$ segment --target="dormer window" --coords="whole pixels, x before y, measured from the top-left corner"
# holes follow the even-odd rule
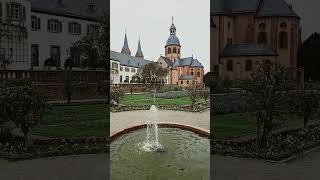
[[[75,35],[80,35],[81,33],[81,24],[75,22],[71,22],[70,24],[69,22],[69,33]]]
[[[61,21],[60,21],[56,19],[49,19],[48,22],[47,26],[48,32],[58,33],[62,32],[62,25]]]
[[[19,21],[26,20],[26,8],[19,3],[11,2],[9,3],[7,3],[7,18],[9,18],[11,20],[15,21]]]

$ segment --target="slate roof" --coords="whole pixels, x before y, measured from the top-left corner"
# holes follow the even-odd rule
[[[194,76],[190,75],[181,75],[179,79],[180,80],[193,80],[196,78]]]
[[[58,4],[58,0],[31,0],[31,11],[50,14],[65,16],[70,17],[83,19],[96,21],[98,17],[100,17],[104,12],[108,12],[109,8],[108,1],[104,0],[62,0],[63,4],[62,5]],[[95,5],[93,11],[89,10],[88,5],[91,3]]]
[[[248,56],[277,56],[277,55],[269,46],[262,44],[233,44],[231,45],[227,45],[222,52],[220,56],[223,57],[229,57]]]
[[[139,58],[132,56],[128,56],[130,55],[120,53],[115,51],[110,51],[110,59],[112,60],[119,61],[120,63],[120,65],[132,67],[140,68],[147,64],[151,63],[152,61]]]
[[[166,46],[169,45],[180,45],[180,42],[177,36],[175,35],[170,35],[167,41],[166,42]]]
[[[176,61],[173,65],[173,69],[176,69],[174,68],[184,66],[199,67],[203,67],[201,63],[196,59],[195,59],[192,57],[188,57],[186,58],[182,58]]]
[[[173,62],[169,59],[163,56],[159,57],[164,59],[163,60],[169,65],[167,66],[172,66],[173,64]]]
[[[246,13],[258,13],[255,15],[260,16],[272,16],[293,17],[298,17],[298,16],[292,9],[285,0],[211,0],[211,8],[210,6],[211,15],[228,15]]]

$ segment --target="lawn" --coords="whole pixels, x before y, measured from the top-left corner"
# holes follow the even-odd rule
[[[249,113],[234,113],[236,114],[216,115],[214,116],[211,121],[211,130],[213,130],[213,132],[214,138],[219,139],[228,139],[240,137],[249,135],[255,135],[256,133],[256,124],[254,115]],[[303,120],[301,117],[294,115],[289,115],[285,116],[286,121],[285,122],[281,128],[283,128],[293,126],[302,126],[303,124]]]
[[[154,101],[152,95],[148,94],[134,94],[132,95],[126,95],[122,98],[122,102],[121,103],[125,105],[150,105],[154,103]],[[178,98],[171,99],[161,98],[156,98],[155,100],[157,105],[187,105],[191,103],[190,99],[187,97],[182,97]],[[198,101],[205,101],[202,99],[198,99]]]
[[[96,136],[103,137],[110,133],[106,132],[109,128],[109,121],[107,121],[108,114],[106,104],[95,104],[93,105],[87,105],[57,106],[53,106],[51,110],[45,115],[43,119],[37,127],[33,130],[32,134],[35,135],[47,137],[81,137]]]

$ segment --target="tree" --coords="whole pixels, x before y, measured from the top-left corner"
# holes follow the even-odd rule
[[[124,95],[124,92],[119,88],[121,87],[116,86],[112,86],[111,88],[110,95],[110,99],[112,102],[116,102],[117,105],[120,105],[121,100]]]
[[[67,103],[70,103],[71,101],[71,99],[74,93],[74,89],[76,88],[77,84],[77,80],[73,78],[75,77],[72,70],[70,68],[69,70],[65,70],[63,75],[64,81],[64,89],[65,95],[67,99]]]
[[[314,87],[311,87],[311,89],[305,89],[299,90],[292,92],[292,100],[291,105],[292,103],[292,109],[294,113],[297,113],[303,116],[304,120],[304,128],[307,128],[309,121],[312,115],[317,112],[319,105],[320,95],[318,89],[314,89]]]
[[[32,129],[37,125],[42,118],[48,106],[45,101],[44,97],[43,97],[38,89],[32,85],[30,81],[24,80],[8,80],[0,83],[0,124],[11,122],[15,124],[16,126],[20,128],[24,135],[25,141],[26,146],[29,139],[29,134]]]
[[[205,101],[207,101],[207,100],[210,96],[210,91],[206,89],[204,89],[200,91],[199,95],[203,98],[204,98]]]
[[[198,87],[195,81],[191,81],[193,82],[186,88],[187,92],[187,96],[188,96],[191,102],[191,110],[196,102],[198,95]]]
[[[267,147],[268,141],[269,136],[274,128],[283,122],[282,114],[289,111],[289,105],[288,100],[291,98],[288,92],[295,89],[296,85],[293,75],[293,71],[278,64],[263,64],[257,67],[253,72],[251,76],[252,78],[246,81],[242,84],[242,88],[246,91],[246,97],[249,111],[255,112],[256,119],[257,133],[257,144],[260,149]]]
[[[165,79],[167,75],[167,70],[163,69],[157,62],[153,62],[143,66],[143,67],[140,79],[142,79],[143,82],[148,85],[153,89],[158,89],[160,86],[161,85],[165,83]]]

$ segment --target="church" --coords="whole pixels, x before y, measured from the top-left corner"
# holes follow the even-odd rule
[[[220,79],[237,80],[241,80],[250,78],[252,72],[259,64],[266,63],[278,63],[286,67],[295,68],[298,79],[303,79],[303,71],[297,67],[297,55],[298,49],[301,43],[301,35],[300,18],[294,11],[292,6],[283,0],[239,0],[235,1],[231,0],[212,0],[211,5],[211,48],[210,52],[211,70],[215,78]]]
[[[165,56],[160,56],[157,61],[160,66],[168,71],[165,81],[166,84],[175,85],[182,87],[185,87],[195,82],[199,85],[203,85],[204,70],[203,66],[198,59],[193,57],[189,57],[181,58],[182,47],[179,39],[176,34],[176,28],[172,20],[172,23],[170,29],[170,34],[168,39],[164,47],[165,51]],[[131,56],[131,50],[130,50],[127,38],[127,34],[125,33],[124,43],[121,52],[111,51],[110,54],[110,60],[111,72],[110,76],[112,84],[133,83],[138,83],[135,78],[136,74],[142,71],[143,66],[147,64],[153,62],[145,59],[142,51],[141,44],[140,40],[139,40],[135,56]]]
[[[168,73],[166,82],[168,84],[177,85],[183,87],[189,86],[192,82],[196,82],[196,84],[201,85],[203,84],[204,68],[200,61],[192,56],[193,57],[187,57],[183,58],[181,57],[182,47],[179,39],[176,34],[176,28],[172,19],[172,23],[170,29],[170,36],[166,42],[165,49],[165,56],[161,56],[158,60],[159,65],[163,68],[167,69]]]

